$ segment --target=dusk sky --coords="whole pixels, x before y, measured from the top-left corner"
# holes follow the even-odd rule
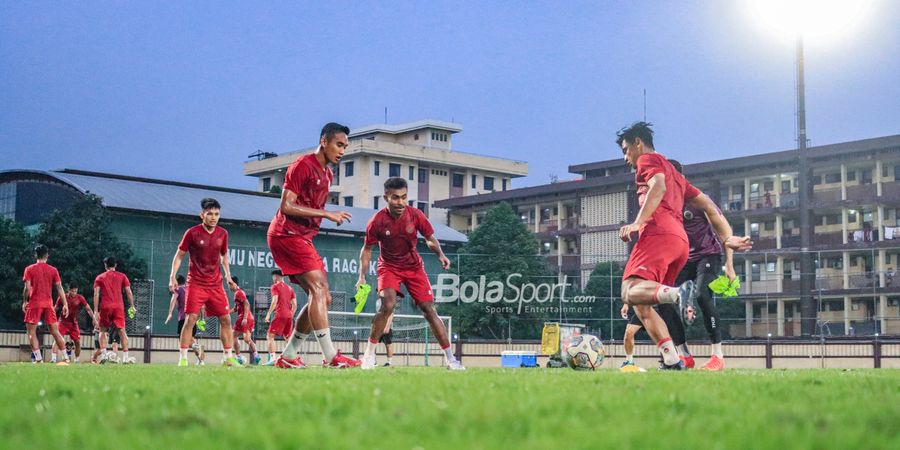
[[[257,149],[279,153],[314,146],[323,123],[336,120],[354,128],[383,122],[385,106],[390,124],[429,118],[462,123],[463,131],[454,137],[454,150],[528,161],[531,175],[513,182],[514,187],[547,183],[551,174],[568,179],[567,165],[621,157],[614,143],[616,130],[643,117],[642,89],[647,90],[647,119],[655,124],[657,150],[688,163],[795,148],[795,78],[794,43],[767,30],[748,14],[744,1],[516,2],[309,2],[305,3],[219,2],[4,2],[0,11],[0,170],[72,168],[254,189],[256,180],[242,175],[242,162]],[[808,131],[813,146],[900,133],[900,1],[876,1],[857,26],[838,39],[806,42]]]

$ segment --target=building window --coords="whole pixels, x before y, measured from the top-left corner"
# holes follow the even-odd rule
[[[856,179],[856,170],[848,170],[847,173],[847,181],[855,181]]]
[[[417,209],[418,209],[423,212],[427,217],[428,213],[428,204],[425,202],[418,202],[417,205]]]
[[[764,184],[764,190],[765,192],[769,192],[773,190],[774,188],[774,182],[772,181],[765,181]]]
[[[377,209],[378,211],[379,207],[380,196],[374,196],[373,199],[373,206],[376,211]]]
[[[408,178],[410,181],[414,180],[415,168],[414,166],[409,166],[408,171]]]
[[[415,206],[415,200],[408,200],[408,205],[411,206]]]
[[[262,191],[265,192],[269,192],[271,188],[271,178],[269,177],[264,177],[266,178],[262,178]]]
[[[418,182],[421,183],[426,183],[428,174],[428,170],[421,168],[419,168],[418,173]]]
[[[493,191],[494,189],[494,178],[492,177],[484,177],[484,189],[488,191]]]
[[[353,207],[353,196],[346,196],[344,197],[343,198],[344,202],[344,206],[349,207]]]
[[[786,193],[790,193],[791,189],[791,182],[788,180],[786,180],[781,182],[781,192],[782,194]]]
[[[813,185],[821,185],[822,183],[822,176],[820,175],[814,175],[813,178]]]
[[[848,223],[856,223],[858,218],[858,214],[855,210],[851,210],[849,211],[848,212]]]
[[[475,174],[471,175],[471,189],[476,189],[477,187],[477,175],[473,175]]]
[[[417,133],[415,134],[414,135],[414,139],[415,141],[419,140],[419,134]]]
[[[767,221],[765,222],[764,223],[764,229],[767,231],[771,231],[775,229],[775,221]]]
[[[502,191],[506,191],[507,189],[507,179],[502,179]]]
[[[401,173],[401,165],[399,164],[390,163],[389,166],[389,176],[392,177],[399,177]]]
[[[464,174],[458,173],[454,173],[452,179],[452,187],[455,188],[463,188],[464,182]]]
[[[840,172],[836,172],[838,173],[830,173],[825,175],[825,184],[840,183],[841,181],[841,176]]]
[[[861,170],[861,183],[864,184],[871,184],[872,182],[872,171],[871,169]]]
[[[352,177],[354,173],[354,163],[352,162],[346,162],[345,165],[345,177]]]
[[[374,161],[374,175],[376,176],[380,176],[380,161]]]
[[[340,178],[341,174],[340,167],[342,167],[338,164],[335,168],[334,175],[332,183],[332,185],[339,185],[340,183]],[[335,200],[335,204],[337,204],[336,202]]]

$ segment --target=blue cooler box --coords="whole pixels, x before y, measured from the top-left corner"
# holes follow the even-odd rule
[[[537,367],[537,353],[532,351],[503,351],[501,354],[501,366],[506,368]]]

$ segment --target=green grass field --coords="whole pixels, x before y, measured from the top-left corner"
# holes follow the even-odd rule
[[[0,366],[0,447],[18,449],[57,448],[383,448],[387,449],[474,448],[792,448],[900,448],[900,370],[734,370],[721,373],[666,373],[622,374],[610,369],[592,373],[558,369],[474,369],[461,373],[435,368],[397,368],[372,371],[311,369],[291,372],[267,368],[176,367],[169,365],[100,366],[87,365],[60,367],[51,365],[7,364]]]

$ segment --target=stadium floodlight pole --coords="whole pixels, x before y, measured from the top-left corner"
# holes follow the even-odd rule
[[[802,337],[810,337],[814,333],[817,316],[816,306],[813,300],[812,292],[814,284],[815,271],[811,254],[812,234],[810,215],[811,211],[809,203],[811,191],[810,180],[810,168],[807,157],[807,144],[805,96],[803,35],[799,32],[796,39],[797,120],[798,168],[800,231],[800,299],[801,333]]]

